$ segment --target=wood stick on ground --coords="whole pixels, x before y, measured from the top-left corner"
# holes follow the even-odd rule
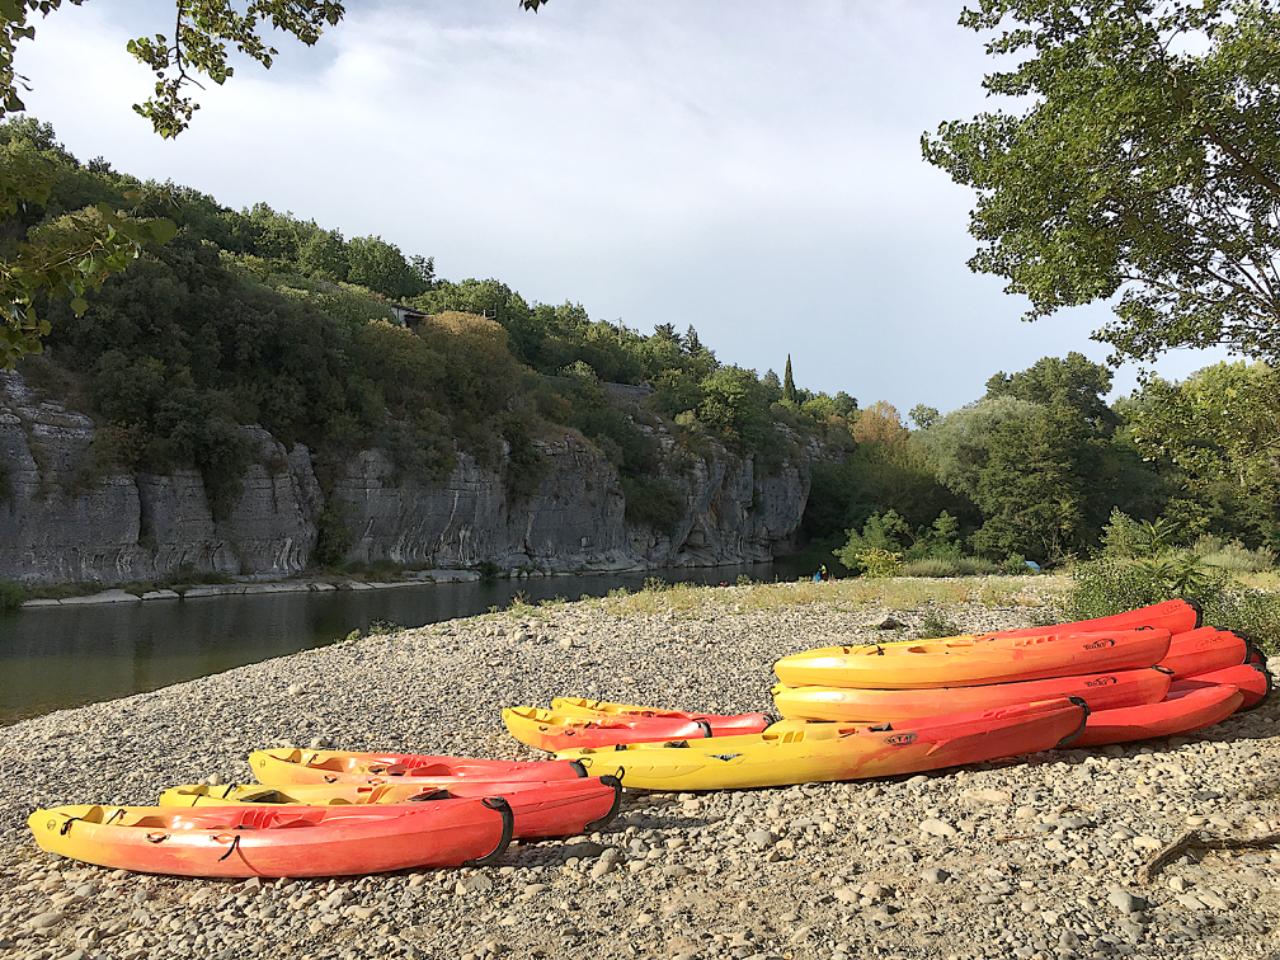
[[[1154,854],[1139,871],[1138,876],[1139,881],[1144,883],[1150,881],[1167,865],[1191,851],[1257,849],[1262,849],[1280,844],[1280,831],[1250,838],[1205,836],[1194,830],[1188,830]]]

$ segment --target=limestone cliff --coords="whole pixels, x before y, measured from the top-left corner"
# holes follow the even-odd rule
[[[700,458],[677,452],[671,435],[657,431],[671,466],[667,475],[684,493],[684,514],[669,534],[626,523],[624,491],[614,467],[592,444],[572,432],[540,442],[547,468],[533,494],[512,502],[499,470],[485,469],[463,453],[446,480],[428,484],[399,479],[387,455],[375,448],[355,455],[324,498],[308,449],[300,445],[287,449],[262,428],[244,427],[258,454],[228,515],[215,521],[200,474],[192,470],[86,479],[84,460],[95,429],[92,419],[34,394],[17,374],[0,374],[0,578],[37,583],[96,581],[106,584],[166,578],[176,573],[286,576],[303,571],[314,562],[318,521],[325,508],[348,530],[348,561],[389,561],[406,566],[469,567],[486,561],[504,569],[562,571],[765,562],[792,540],[808,497],[808,463],[795,461],[765,475],[747,458],[716,447]]]

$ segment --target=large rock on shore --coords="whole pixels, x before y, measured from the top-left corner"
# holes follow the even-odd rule
[[[15,372],[0,375],[0,578],[38,584],[85,580],[108,584],[202,574],[290,576],[314,563],[321,514],[328,508],[348,532],[347,561],[429,567],[467,567],[486,562],[502,568],[548,572],[764,562],[791,543],[808,500],[810,452],[771,471],[716,445],[700,457],[681,450],[665,427],[652,428],[664,451],[665,475],[678,489],[685,508],[670,532],[627,523],[625,497],[617,470],[594,445],[572,431],[537,442],[546,467],[533,493],[513,498],[504,482],[502,464],[490,469],[461,452],[451,473],[440,482],[425,483],[401,476],[384,450],[368,449],[353,457],[325,497],[317,480],[311,453],[302,444],[287,448],[259,426],[243,428],[254,455],[237,500],[217,519],[200,473],[186,469],[160,475],[100,474],[91,467],[91,445],[97,428],[91,419],[37,393]]]

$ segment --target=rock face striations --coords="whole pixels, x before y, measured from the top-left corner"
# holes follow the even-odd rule
[[[800,523],[809,492],[809,462],[805,456],[765,474],[752,460],[716,446],[700,458],[677,450],[674,438],[660,429],[658,438],[667,452],[666,478],[681,491],[684,511],[669,531],[627,522],[625,495],[616,469],[596,447],[572,431],[539,443],[546,467],[534,492],[522,498],[509,497],[500,469],[488,469],[461,453],[451,474],[441,482],[421,483],[399,476],[385,452],[372,448],[353,456],[325,496],[306,446],[285,447],[261,427],[244,428],[257,454],[244,477],[240,495],[221,518],[215,519],[201,475],[193,469],[160,474],[94,476],[87,466],[95,426],[91,419],[35,394],[17,373],[0,373],[0,578],[38,584],[89,580],[106,584],[199,574],[289,576],[314,564],[322,513],[343,528],[346,560],[367,563],[385,561],[412,567],[467,567],[488,562],[500,568],[549,572],[762,562],[790,543]]]

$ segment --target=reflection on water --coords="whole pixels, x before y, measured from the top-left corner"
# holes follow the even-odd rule
[[[0,723],[87,703],[121,697],[330,643],[379,619],[410,627],[485,612],[492,606],[506,607],[518,593],[531,600],[600,596],[617,587],[639,588],[647,577],[657,576],[672,582],[733,583],[743,573],[755,579],[774,579],[772,566],[661,570],[637,574],[574,576],[527,580],[408,586],[394,589],[203,598],[194,600],[40,608],[0,616]]]

